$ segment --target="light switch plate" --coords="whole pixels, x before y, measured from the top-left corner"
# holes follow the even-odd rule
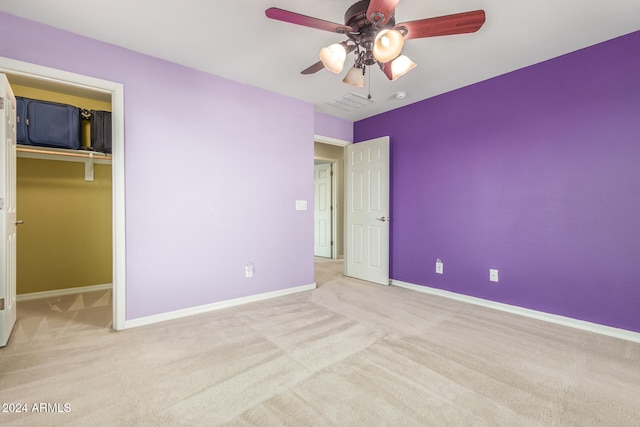
[[[306,211],[307,209],[307,200],[296,200],[296,210],[301,211]]]

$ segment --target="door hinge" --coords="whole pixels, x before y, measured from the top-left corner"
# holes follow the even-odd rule
[[[6,299],[2,298],[0,300],[0,311],[3,311],[4,309],[5,304],[5,300]]]
[[[332,247],[334,244],[334,242],[332,241],[330,243]]]
[[[4,97],[0,97],[0,110],[4,109]]]
[[[4,210],[5,200],[4,198],[0,198],[0,210]]]

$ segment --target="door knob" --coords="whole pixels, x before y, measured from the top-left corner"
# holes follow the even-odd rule
[[[14,221],[15,225],[19,225],[24,224],[24,220],[16,220]]]
[[[389,217],[383,217],[379,218],[377,218],[375,219],[383,222],[385,222],[389,220]]]

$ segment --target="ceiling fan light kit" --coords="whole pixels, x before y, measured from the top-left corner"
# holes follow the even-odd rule
[[[322,63],[326,69],[337,74],[343,71],[344,64],[346,57],[346,49],[342,44],[336,43],[321,49],[319,56]]]
[[[389,80],[393,81],[397,79],[405,74],[412,69],[416,67],[416,64],[409,58],[405,55],[401,55],[391,62],[384,65],[383,71]]]
[[[376,60],[383,64],[393,60],[399,56],[404,45],[404,39],[402,35],[399,31],[391,29],[385,29],[378,32],[375,39],[372,51]]]
[[[395,10],[399,0],[360,0],[347,9],[344,18],[344,25],[273,7],[264,11],[268,18],[322,30],[343,34],[348,39],[322,49],[320,53],[320,61],[304,70],[301,74],[312,74],[324,68],[336,74],[342,72],[347,54],[354,52],[355,56],[354,66],[345,75],[343,82],[358,87],[365,87],[364,75],[368,66],[378,66],[389,80],[395,80],[417,66],[402,51],[405,40],[477,32],[485,23],[485,12],[481,10],[472,11],[437,17],[405,22],[395,25]]]
[[[349,85],[356,87],[365,87],[364,69],[359,68],[355,67],[350,68],[343,80],[343,82]]]

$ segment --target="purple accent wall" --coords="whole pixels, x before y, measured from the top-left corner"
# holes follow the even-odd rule
[[[6,14],[0,12],[0,56],[123,83],[125,95],[126,229],[127,267],[126,320],[267,292],[314,283],[313,250],[313,210],[295,211],[295,201],[299,199],[313,203],[313,171],[314,110],[311,104],[265,91]],[[244,279],[244,267],[247,262],[255,264],[254,278]]]
[[[315,134],[351,142],[353,142],[353,123],[343,119],[319,112],[315,112]]]
[[[606,325],[640,332],[640,54],[640,31],[353,124],[355,142],[385,135],[391,136],[392,175],[391,274],[394,279]],[[490,268],[499,269],[499,283],[488,282]],[[444,275],[435,274],[435,259],[444,261]]]

